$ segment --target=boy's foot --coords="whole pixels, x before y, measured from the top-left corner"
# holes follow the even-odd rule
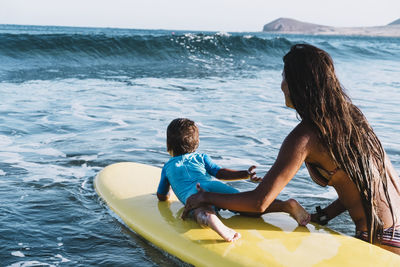
[[[311,215],[294,199],[290,199],[284,202],[288,203],[287,204],[288,212],[298,223],[298,224],[303,226],[307,225],[310,221],[311,219]]]
[[[235,241],[241,237],[241,234],[237,232],[230,228],[226,227],[226,228],[222,233],[222,231],[219,233],[224,240],[230,242],[231,242]]]
[[[240,238],[241,237],[240,233],[239,233],[223,224],[219,218],[214,214],[209,214],[209,216],[207,216],[207,225],[219,234],[225,241],[232,242]]]

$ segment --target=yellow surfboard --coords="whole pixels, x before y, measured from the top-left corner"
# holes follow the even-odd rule
[[[94,185],[97,192],[107,204],[132,230],[163,250],[175,256],[185,262],[198,266],[351,266],[400,266],[400,256],[354,238],[333,231],[326,227],[310,224],[306,226],[299,226],[295,220],[285,213],[270,213],[257,218],[234,215],[227,211],[221,213],[223,223],[241,233],[241,238],[235,242],[225,242],[220,236],[210,229],[201,227],[195,221],[179,219],[183,210],[183,206],[174,195],[167,202],[159,202],[155,194],[160,177],[161,169],[153,166],[130,162],[112,164],[103,169],[95,178]]]

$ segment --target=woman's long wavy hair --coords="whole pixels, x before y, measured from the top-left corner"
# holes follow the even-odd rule
[[[378,138],[362,113],[351,101],[344,91],[335,73],[333,62],[328,53],[316,47],[306,44],[295,44],[284,57],[284,73],[293,105],[302,120],[314,127],[318,133],[320,140],[329,153],[337,166],[347,173],[358,189],[367,220],[369,243],[378,243],[383,230],[383,223],[379,216],[374,199],[379,198],[378,185],[382,183],[386,199],[392,215],[394,225],[395,221],[392,206],[388,192],[388,180],[385,163],[385,153]]]

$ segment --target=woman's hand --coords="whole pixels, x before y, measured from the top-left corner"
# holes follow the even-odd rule
[[[203,188],[201,188],[199,183],[197,183],[196,186],[198,193],[191,195],[186,201],[185,207],[181,217],[182,219],[186,219],[191,210],[195,209],[203,205],[204,196],[203,198],[203,196],[205,192]]]
[[[317,213],[313,214],[311,214],[311,221],[317,223],[321,225],[326,225],[329,221],[330,220],[327,213],[319,206],[316,207]]]
[[[248,172],[247,170],[249,177],[250,181],[255,182],[257,183],[262,181],[262,178],[261,177],[257,177],[255,169],[256,169],[256,166],[252,165],[254,166],[249,167]]]
[[[318,217],[317,213],[313,213],[309,215],[311,216],[310,219],[311,217],[310,221],[316,223],[318,223]]]
[[[340,200],[338,199],[337,199],[324,209],[321,209],[320,206],[316,207],[316,213],[312,214],[311,215],[311,221],[317,223],[321,225],[326,225],[329,221],[342,213],[347,210]]]

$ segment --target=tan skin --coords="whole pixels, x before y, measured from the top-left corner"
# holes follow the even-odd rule
[[[216,177],[217,179],[226,180],[249,179],[254,182],[259,182],[263,179],[259,177],[258,178],[255,171],[256,167],[257,166],[252,166],[247,170],[240,170],[242,171],[233,170],[225,168],[222,168],[217,172]],[[161,201],[166,201],[170,198],[170,194],[168,191],[168,195],[164,195],[157,193],[158,200]],[[174,156],[171,154],[170,152],[171,156]]]
[[[259,182],[263,179],[259,177],[257,177],[255,169],[256,169],[256,166],[252,165],[253,166],[250,166],[248,170],[240,170],[242,171],[233,170],[225,168],[222,168],[217,172],[216,177],[217,179],[226,180],[248,179],[253,182]],[[170,195],[169,191],[168,194],[164,195],[157,193],[158,200],[161,201],[165,201],[169,200]],[[167,152],[173,157],[175,156],[172,150]]]
[[[333,170],[337,167],[321,143],[317,135],[313,129],[302,120],[284,140],[276,160],[271,168],[264,177],[262,181],[254,190],[231,195],[225,194],[219,194],[201,191],[197,194],[191,196],[186,203],[184,215],[190,210],[200,205],[209,204],[223,208],[243,212],[263,213],[295,175],[304,162],[313,163],[327,170]],[[340,169],[331,178],[328,185],[333,187],[336,191],[338,196],[337,200],[323,210],[327,215],[329,220],[347,210],[355,225],[357,231],[367,231],[367,220],[363,208],[360,195],[355,185],[347,174]],[[389,190],[394,209],[400,206],[400,186],[399,179],[389,160],[386,158],[386,164],[391,182],[389,182]],[[382,197],[376,203],[380,212],[385,228],[391,227],[393,224],[392,218],[382,193]],[[286,82],[283,79],[281,88],[285,96],[285,100],[286,106],[293,108]],[[381,245],[381,247],[391,251],[400,255],[400,248],[397,248]],[[313,214],[311,220],[316,222],[316,214]],[[400,218],[397,218],[397,226],[400,222]]]

